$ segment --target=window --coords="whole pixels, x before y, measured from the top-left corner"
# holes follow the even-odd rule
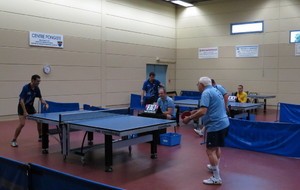
[[[290,37],[289,42],[292,43],[300,43],[300,30],[292,30],[294,31],[290,31]]]
[[[255,22],[239,23],[231,24],[231,33],[232,35],[236,34],[253,33],[260,33],[264,31],[264,22],[262,21],[257,21]]]

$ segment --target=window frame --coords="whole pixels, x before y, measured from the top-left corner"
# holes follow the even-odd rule
[[[264,21],[253,21],[251,22],[235,23],[231,23],[230,26],[230,34],[233,35],[243,34],[256,33],[263,33],[264,31]],[[261,23],[262,25],[262,29],[261,31],[257,31],[241,32],[233,33],[233,26],[239,25],[254,24],[256,23]]]

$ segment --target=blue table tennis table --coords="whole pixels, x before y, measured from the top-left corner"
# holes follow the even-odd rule
[[[267,100],[267,99],[276,98],[276,96],[274,95],[259,95],[249,94],[247,97],[247,98],[252,99],[256,100],[255,101],[255,103],[257,103],[257,99],[263,99],[264,101],[264,112],[266,112]]]
[[[246,113],[242,113],[233,115],[231,115],[231,117],[236,118],[241,118],[246,117],[249,121],[250,117],[250,110],[253,110],[262,107],[262,104],[256,103],[246,103],[232,102],[228,102],[228,106],[230,110],[239,111],[246,111]],[[199,108],[201,100],[187,99],[183,99],[185,100],[180,100],[174,101],[174,103],[177,107],[177,112],[176,116],[177,120],[177,125],[179,122],[180,107],[186,107]]]
[[[36,114],[28,116],[28,119],[42,123],[42,153],[47,155],[49,146],[48,142],[49,142],[48,136],[49,124],[54,125],[58,125],[62,130],[62,153],[65,159],[67,155],[71,152],[70,147],[70,129],[80,130],[88,132],[93,132],[105,134],[105,141],[104,145],[91,145],[87,147],[81,147],[80,149],[86,148],[89,150],[101,147],[105,147],[105,172],[112,172],[113,158],[113,149],[130,146],[132,145],[151,141],[151,159],[157,159],[157,139],[159,139],[159,134],[158,130],[173,126],[177,123],[172,120],[168,120],[152,118],[141,117],[129,115],[123,111],[125,109],[110,109],[112,110],[89,111],[84,110],[80,111],[60,112]],[[150,132],[150,134],[133,138],[125,138],[134,134],[144,133],[142,132]],[[112,136],[118,136],[123,138],[117,140],[113,140]]]

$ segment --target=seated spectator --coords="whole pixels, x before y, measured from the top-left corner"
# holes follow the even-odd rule
[[[157,101],[157,105],[159,105],[164,115],[165,114],[167,118],[168,119],[175,119],[175,105],[173,100],[168,96],[167,97],[166,90],[164,88],[160,88],[158,93],[159,95],[159,97]]]
[[[243,85],[238,85],[238,90],[236,94],[237,98],[237,102],[244,103],[248,102],[247,101],[247,93],[243,91]]]

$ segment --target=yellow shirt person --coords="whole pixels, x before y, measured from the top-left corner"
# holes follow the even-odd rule
[[[237,101],[241,103],[246,103],[247,101],[247,92],[246,94],[243,90],[243,85],[239,85],[238,88],[237,97]]]

